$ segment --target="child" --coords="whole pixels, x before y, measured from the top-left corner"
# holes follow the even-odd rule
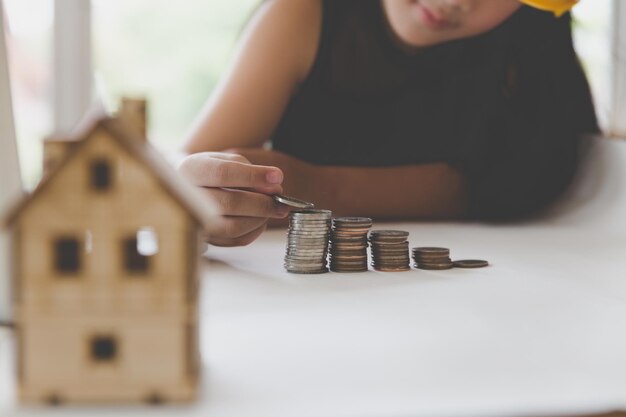
[[[283,192],[315,203],[340,215],[362,215],[377,218],[462,219],[507,220],[532,215],[554,200],[568,185],[577,167],[580,134],[599,132],[589,88],[572,46],[569,10],[577,0],[265,0],[244,32],[234,63],[211,98],[185,146],[190,155],[179,169],[216,200],[223,211],[222,222],[210,231],[212,244],[229,246],[249,244],[263,232],[269,219],[286,217],[288,209],[274,202],[269,195]],[[263,147],[270,140],[271,150]]]

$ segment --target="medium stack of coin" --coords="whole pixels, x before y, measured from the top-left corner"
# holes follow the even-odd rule
[[[284,266],[288,272],[303,274],[315,274],[328,272],[327,263],[328,242],[332,212],[328,210],[301,210],[291,212],[288,233],[287,246]]]
[[[329,260],[330,270],[336,272],[364,272],[368,270],[367,239],[368,232],[372,225],[372,219],[361,217],[343,217],[333,219],[332,229],[330,237]]]
[[[414,266],[419,269],[430,270],[444,270],[453,268],[453,264],[450,258],[450,251],[448,248],[432,247],[417,247],[412,250],[414,262]]]
[[[376,270],[386,272],[393,272],[406,271],[410,270],[409,244],[407,240],[409,235],[407,231],[391,230],[375,230],[370,232],[369,239],[372,252],[372,265]]]

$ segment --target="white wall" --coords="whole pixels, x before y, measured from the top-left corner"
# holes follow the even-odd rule
[[[72,130],[83,117],[91,102],[92,90],[92,69],[91,2],[83,0],[55,0],[54,73],[54,125],[55,131],[65,133]]]

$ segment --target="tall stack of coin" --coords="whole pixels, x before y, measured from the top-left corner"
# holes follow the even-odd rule
[[[329,234],[332,212],[328,210],[300,210],[291,212],[288,232],[287,247],[284,266],[288,272],[303,274],[315,274],[328,272],[327,265],[327,258]]]
[[[408,240],[409,233],[405,231],[393,230],[374,230],[370,232],[369,239],[372,252],[372,265],[377,271],[390,272],[406,271],[410,270],[409,244]]]
[[[368,232],[372,225],[372,219],[361,217],[341,217],[333,220],[330,242],[330,254],[329,256],[330,270],[336,272],[363,272],[368,270],[367,239]]]
[[[450,252],[448,248],[432,247],[417,247],[412,250],[415,264],[413,265],[417,268],[427,270],[443,270],[452,268],[453,264],[450,258]]]

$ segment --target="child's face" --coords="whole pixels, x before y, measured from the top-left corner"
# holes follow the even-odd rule
[[[429,46],[448,41],[474,36],[493,29],[513,14],[522,4],[517,0],[382,0],[389,23],[396,36],[403,42],[411,46]]]

